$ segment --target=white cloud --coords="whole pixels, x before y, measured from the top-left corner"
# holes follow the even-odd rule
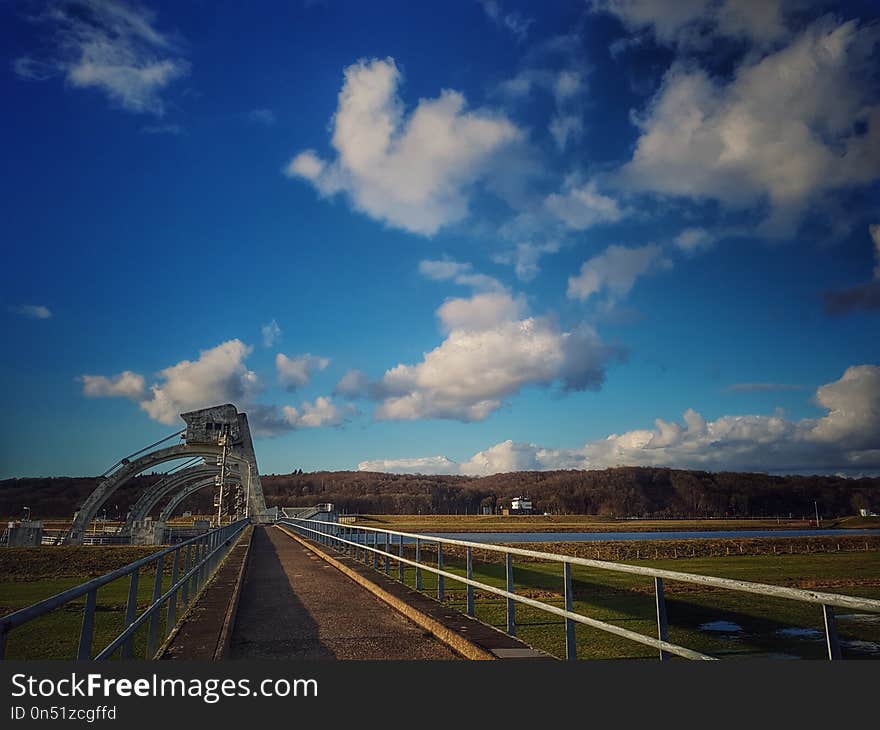
[[[521,297],[514,297],[506,292],[487,292],[473,295],[469,298],[452,298],[445,301],[436,312],[445,332],[456,330],[484,330],[509,321],[520,319],[525,315],[527,308],[525,300]]]
[[[314,151],[307,150],[296,155],[286,168],[286,175],[306,179],[325,197],[345,191],[356,209],[393,226],[416,233],[431,235],[444,226],[462,219],[467,215],[471,189],[490,173],[494,156],[504,147],[521,138],[521,133],[506,117],[483,110],[467,111],[464,97],[458,91],[444,90],[436,99],[422,99],[408,116],[398,93],[401,75],[393,59],[389,59],[361,61],[345,69],[345,80],[333,120],[332,144],[337,156],[332,162],[322,161]]]
[[[275,359],[279,382],[291,391],[304,386],[308,384],[313,373],[325,369],[329,363],[329,359],[312,355],[308,353],[291,357],[279,352]]]
[[[595,181],[589,181],[581,185],[570,181],[566,183],[564,192],[550,194],[545,200],[545,209],[569,228],[580,231],[599,224],[618,222],[624,215],[616,200],[599,192]]]
[[[629,189],[700,199],[713,198],[736,210],[769,204],[769,216],[763,228],[766,234],[788,235],[813,199],[829,191],[869,182],[880,176],[880,93],[871,79],[874,72],[873,49],[880,36],[880,28],[874,25],[860,27],[856,20],[838,24],[830,17],[814,22],[781,50],[744,62],[727,83],[694,66],[676,63],[667,73],[662,86],[645,113],[636,118],[641,133],[632,160],[622,168],[618,180]]]
[[[423,474],[427,475],[438,474],[448,474],[457,472],[459,466],[454,462],[443,456],[430,457],[372,460],[359,462],[357,469],[361,471],[406,474]]]
[[[387,371],[374,388],[380,399],[375,411],[376,418],[408,420],[424,418],[443,418],[470,421],[482,420],[502,406],[503,400],[529,385],[549,385],[558,381],[565,390],[598,389],[604,380],[606,363],[619,352],[603,343],[596,332],[587,326],[565,332],[547,318],[529,317],[525,319],[502,321],[482,329],[452,329],[441,345],[426,354],[421,362],[414,365],[401,364]],[[472,326],[478,325],[475,317]]]
[[[614,245],[610,246],[602,253],[584,262],[578,275],[568,278],[567,298],[584,300],[605,290],[611,299],[618,299],[627,295],[634,285],[637,278],[659,268],[667,268],[671,266],[671,262],[663,257],[661,248],[653,243],[642,247],[632,248]]]
[[[559,252],[559,244],[555,242],[550,242],[543,244],[536,244],[526,241],[517,243],[512,249],[495,255],[492,259],[497,263],[514,266],[515,274],[520,281],[528,282],[534,279],[540,271],[539,260],[544,255]]]
[[[12,305],[8,307],[9,311],[26,318],[35,319],[47,319],[52,316],[52,312],[46,305],[22,304],[20,305]]]
[[[156,29],[154,13],[138,5],[108,0],[83,0],[77,3],[52,1],[34,20],[50,27],[56,46],[45,60],[27,56],[17,59],[14,64],[15,73],[24,78],[43,80],[57,73],[63,74],[68,85],[79,88],[97,88],[116,104],[129,111],[162,115],[165,109],[161,94],[174,81],[189,73],[189,62],[174,55],[174,44],[170,36]]]
[[[456,473],[480,475],[522,470],[597,469],[619,466],[650,466],[717,470],[764,471],[783,473],[862,473],[880,468],[880,365],[862,365],[848,368],[840,379],[818,388],[815,401],[828,411],[822,417],[789,421],[779,415],[755,415],[723,416],[709,422],[691,408],[684,412],[682,424],[657,419],[653,428],[629,431],[586,443],[581,448],[569,449],[544,448],[533,444],[504,441],[477,453],[467,461],[458,464],[440,456],[417,459],[380,460],[361,463],[375,471],[380,463],[393,472],[401,465],[423,462],[437,464],[437,473]]]
[[[231,402],[240,404],[249,402],[259,386],[256,374],[245,366],[244,361],[253,349],[236,338],[199,353],[199,358],[194,361],[184,360],[158,372],[161,381],[150,386],[150,398],[141,401],[140,405],[153,419],[166,424],[178,424],[180,413],[221,403]]]
[[[298,407],[259,403],[254,399],[261,387],[256,374],[247,368],[244,362],[253,349],[239,340],[234,339],[200,352],[196,361],[185,360],[158,372],[159,380],[147,389],[143,375],[127,370],[115,376],[84,375],[79,378],[83,385],[83,394],[88,397],[124,397],[135,401],[154,420],[167,424],[179,424],[179,413],[229,402],[246,412],[255,436],[274,436],[291,430],[340,425],[359,411],[352,405],[338,406],[328,396],[320,396],[311,402],[305,401]],[[323,369],[329,361],[309,355],[292,358],[285,358],[283,365],[285,377],[290,383],[308,381],[309,373],[315,369]]]
[[[281,409],[284,419],[291,428],[312,428],[341,425],[353,411],[352,407],[341,408],[335,405],[329,397],[322,396],[315,399],[313,403],[303,402],[299,409],[289,406],[285,406]]]
[[[266,348],[271,348],[281,339],[282,331],[276,320],[272,319],[270,322],[261,326],[261,332],[263,343]]]
[[[123,397],[141,401],[145,393],[145,380],[142,375],[127,370],[114,376],[88,375],[83,375],[79,378],[83,384],[83,394],[88,397]]]

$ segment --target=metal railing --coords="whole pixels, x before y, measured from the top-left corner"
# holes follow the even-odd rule
[[[474,617],[474,588],[506,598],[506,630],[511,635],[516,636],[516,602],[565,618],[565,657],[570,660],[577,659],[575,624],[579,623],[657,649],[661,662],[674,655],[693,660],[712,660],[717,658],[669,642],[664,580],[705,586],[796,601],[821,606],[828,660],[842,659],[834,615],[834,607],[880,613],[880,600],[801,589],[610,562],[504,546],[370,527],[291,518],[277,520],[320,543],[369,564],[371,554],[373,567],[380,570],[380,559],[384,559],[384,573],[390,574],[390,558],[398,562],[398,580],[404,582],[404,565],[415,567],[415,589],[422,591],[422,570],[437,575],[437,599],[443,601],[445,594],[445,578],[466,585],[466,614]],[[572,565],[653,578],[657,631],[657,638],[636,632],[573,612]],[[516,555],[538,560],[562,563],[564,609],[516,593],[512,558]],[[504,554],[505,590],[473,579],[473,575],[473,549]],[[464,577],[444,569],[443,545],[465,548],[466,573]],[[436,545],[436,566],[425,563],[420,557],[425,544]],[[404,542],[415,546],[415,560],[404,557]]]
[[[14,629],[84,596],[86,600],[83,611],[76,660],[108,659],[119,649],[121,658],[132,658],[134,653],[134,633],[148,622],[145,658],[153,658],[160,643],[160,619],[162,610],[166,610],[165,639],[176,624],[178,611],[182,614],[198,595],[249,522],[243,519],[158,551],[123,567],[0,618],[0,659],[4,659],[8,635]],[[124,619],[124,630],[93,657],[93,643],[98,590],[104,585],[129,576],[129,587]],[[142,571],[154,566],[153,587],[150,604],[142,613],[138,614],[138,582]],[[163,592],[164,567],[167,559],[171,561],[170,587]]]

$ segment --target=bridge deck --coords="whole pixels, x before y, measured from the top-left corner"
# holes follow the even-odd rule
[[[377,598],[332,566],[319,559],[309,550],[277,529],[257,527],[254,532],[250,557],[230,646],[230,658],[363,659],[459,659],[452,650]]]

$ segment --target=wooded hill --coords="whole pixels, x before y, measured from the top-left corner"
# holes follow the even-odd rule
[[[329,501],[348,513],[426,514],[478,513],[483,505],[493,508],[519,495],[531,497],[538,512],[626,517],[741,517],[810,516],[816,501],[822,514],[829,517],[855,514],[862,506],[880,512],[880,477],[853,479],[831,476],[772,476],[760,473],[709,472],[640,467],[623,467],[594,471],[517,472],[478,478],[457,476],[405,475],[355,471],[271,474],[261,477],[268,506],[307,506]],[[23,506],[30,506],[35,519],[69,518],[96,485],[98,478],[16,478],[0,481],[0,516],[19,517]],[[146,474],[111,497],[108,515],[112,519],[117,511],[122,517],[143,487],[160,477]],[[204,513],[211,511],[212,490],[204,490],[178,509]]]

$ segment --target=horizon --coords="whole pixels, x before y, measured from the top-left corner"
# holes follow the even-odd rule
[[[183,412],[229,401],[250,416],[261,473],[355,471],[472,477],[519,472],[645,467],[790,476],[880,477],[880,17],[880,5],[868,2],[697,3],[672,10],[644,0],[534,4],[509,0],[475,0],[442,7],[302,2],[263,12],[232,6],[206,8],[164,1],[48,0],[2,6],[7,173],[1,181],[7,261],[2,273],[4,354],[0,360],[0,479],[99,474],[119,457],[168,434]]]

